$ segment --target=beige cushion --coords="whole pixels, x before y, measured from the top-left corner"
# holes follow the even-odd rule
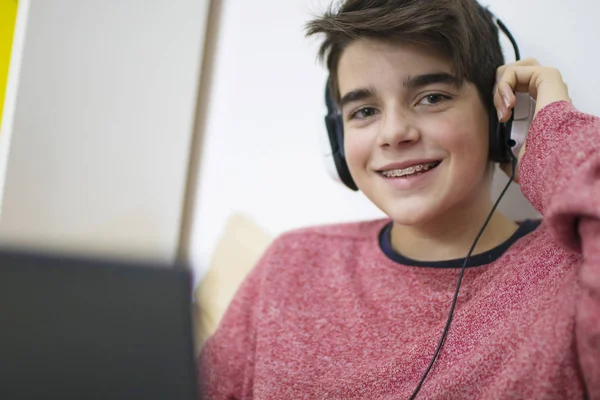
[[[194,291],[195,302],[194,311],[195,339],[197,352],[201,348],[205,341],[215,330],[235,293],[248,272],[253,268],[272,240],[272,237],[247,217],[237,213],[231,216],[213,254],[210,267]]]

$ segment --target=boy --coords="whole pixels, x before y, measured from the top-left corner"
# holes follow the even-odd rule
[[[536,101],[535,115],[526,144],[518,158],[519,180],[523,193],[545,218],[518,224],[495,211],[469,260],[450,327],[441,350],[416,397],[426,399],[561,399],[600,398],[600,119],[577,111],[571,103],[566,86],[557,70],[541,66],[532,58],[505,66],[492,16],[473,0],[345,0],[340,7],[309,23],[308,34],[325,34],[320,55],[327,58],[332,92],[343,119],[345,157],[355,184],[389,219],[309,228],[288,232],[277,239],[242,285],[213,337],[207,341],[200,358],[200,380],[207,399],[411,399],[430,362],[448,317],[460,269],[476,235],[492,208],[490,192],[493,164],[489,159],[489,116],[494,112],[502,122],[507,121],[516,102],[514,92],[528,92]]]

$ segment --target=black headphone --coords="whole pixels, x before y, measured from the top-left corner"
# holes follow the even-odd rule
[[[329,78],[326,85],[325,98],[327,109],[327,113],[325,120],[332,155],[339,178],[346,186],[354,191],[358,191],[358,188],[351,175],[346,161],[343,143],[344,136],[342,116],[337,109],[335,102],[330,90]],[[500,123],[497,117],[497,113],[493,101],[489,108],[489,157],[491,161],[502,163],[509,162],[513,159],[512,148],[516,143],[511,137],[511,133],[514,116],[514,111],[507,123]],[[516,61],[520,61],[520,54],[518,46],[514,38],[505,25],[490,12],[485,10],[490,14],[501,30],[508,38],[513,46],[515,54]]]

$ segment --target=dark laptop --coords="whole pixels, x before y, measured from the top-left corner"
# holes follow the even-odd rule
[[[192,284],[191,272],[182,266],[153,263],[108,261],[90,258],[38,254],[0,249],[0,399],[108,399],[112,400],[129,399],[175,399],[195,400],[197,392],[191,315]]]

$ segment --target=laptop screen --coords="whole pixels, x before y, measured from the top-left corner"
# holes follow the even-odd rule
[[[197,391],[191,315],[191,272],[181,267],[148,263],[122,262],[33,254],[11,251],[0,251],[0,399],[195,399]]]

